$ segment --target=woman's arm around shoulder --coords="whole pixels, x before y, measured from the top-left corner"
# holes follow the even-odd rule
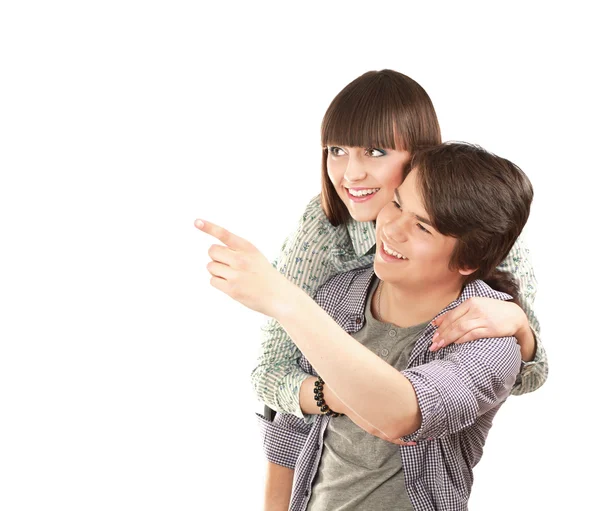
[[[535,354],[532,361],[524,360],[521,371],[511,392],[515,396],[535,391],[545,383],[548,375],[548,362],[546,352],[540,338],[540,325],[533,308],[535,298],[537,290],[537,283],[529,255],[529,251],[522,236],[517,240],[506,258],[500,265],[499,269],[511,273],[519,285],[519,296],[523,310],[527,316],[532,333],[535,339]]]

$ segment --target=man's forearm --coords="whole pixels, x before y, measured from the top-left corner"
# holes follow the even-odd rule
[[[398,438],[417,430],[420,425],[420,412],[412,384],[398,371],[356,341],[339,327],[332,318],[301,290],[289,286],[286,290],[291,295],[279,301],[275,316],[326,383],[342,402],[358,415],[391,438]],[[393,402],[396,406],[388,406]]]
[[[268,462],[267,464],[265,488],[264,511],[287,511],[288,509],[291,496],[294,472],[292,469],[278,465],[274,463]]]

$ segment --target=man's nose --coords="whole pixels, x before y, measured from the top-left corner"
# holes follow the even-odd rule
[[[405,242],[409,236],[407,234],[409,226],[409,215],[400,213],[401,214],[394,218],[389,220],[383,227],[382,231],[385,237],[391,242],[397,241],[398,242]]]

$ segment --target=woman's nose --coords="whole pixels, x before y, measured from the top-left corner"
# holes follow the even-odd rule
[[[367,174],[364,164],[360,158],[351,155],[348,159],[348,163],[344,174],[344,178],[347,182],[351,183],[356,182],[360,182],[366,178]]]

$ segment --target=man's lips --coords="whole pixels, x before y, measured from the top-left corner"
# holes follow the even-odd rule
[[[405,255],[396,250],[390,246],[385,241],[381,241],[379,250],[381,256],[385,261],[394,262],[399,262],[406,261],[409,259]]]

